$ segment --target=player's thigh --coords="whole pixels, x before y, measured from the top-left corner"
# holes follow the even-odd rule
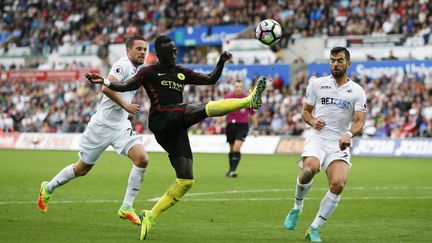
[[[149,161],[149,157],[143,144],[142,143],[138,143],[131,147],[128,152],[128,157],[132,160],[135,165],[142,168],[147,167],[148,161]]]
[[[346,150],[341,151],[338,144],[328,144],[324,147],[326,152],[326,156],[321,167],[326,170],[334,161],[342,161],[346,163],[349,169],[351,166],[351,160],[350,162],[351,157],[350,148],[344,149]]]
[[[235,140],[235,141],[233,145],[233,151],[239,152],[241,148],[241,147],[243,144],[243,140]]]
[[[327,168],[326,172],[328,179],[330,185],[340,185],[342,186],[346,184],[348,178],[349,170],[349,165],[345,162],[347,161],[339,160],[333,160]]]
[[[141,135],[140,135],[133,130],[131,124],[129,120],[125,120],[124,122],[118,124],[118,128],[116,129],[114,134],[114,138],[111,142],[112,147],[113,147],[116,152],[121,155],[128,155],[129,150],[134,146],[138,144],[142,144],[142,139]]]
[[[85,132],[81,136],[79,140],[79,157],[82,162],[89,165],[93,165],[99,157],[105,150],[110,144],[110,143],[113,138],[113,129],[110,128],[102,124],[99,124],[94,122],[90,122]]]
[[[163,147],[166,152],[168,152],[169,156],[183,156],[191,159],[193,158],[189,139],[186,128],[185,128],[174,131],[157,133],[155,135],[156,141]]]
[[[207,118],[208,117],[205,110],[206,104],[188,104],[185,109],[183,120],[184,120],[185,127],[189,127]]]
[[[301,159],[302,158],[299,162],[299,166],[304,169],[308,169],[312,170],[316,172],[319,171],[321,166],[324,161],[326,155],[319,140],[317,139],[313,139],[309,138],[305,140],[304,149],[301,155]]]

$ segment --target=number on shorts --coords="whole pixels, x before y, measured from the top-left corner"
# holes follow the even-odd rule
[[[129,131],[131,137],[132,135],[133,137],[133,132],[132,128],[128,128],[127,131]]]

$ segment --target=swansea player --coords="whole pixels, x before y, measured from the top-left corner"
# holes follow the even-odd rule
[[[45,181],[41,183],[40,194],[38,201],[38,206],[41,212],[45,213],[48,208],[48,202],[54,191],[58,187],[67,183],[73,179],[87,174],[107,147],[111,145],[115,150],[119,154],[128,156],[133,162],[123,203],[118,211],[118,215],[123,218],[128,219],[135,224],[141,224],[140,219],[133,208],[133,203],[137,194],[140,189],[149,158],[142,142],[142,138],[135,133],[128,118],[128,113],[135,114],[139,113],[139,105],[131,103],[136,91],[118,93],[103,86],[103,97],[101,103],[97,106],[97,111],[91,118],[86,130],[79,140],[79,160],[75,163],[67,166],[49,181]],[[147,50],[147,43],[143,37],[139,36],[134,36],[127,40],[126,45],[127,56],[121,58],[114,63],[107,78],[111,81],[116,82],[123,82],[133,76],[144,63]]]
[[[303,208],[303,204],[307,193],[311,187],[315,175],[322,169],[327,174],[329,189],[322,200],[315,218],[306,232],[306,238],[313,242],[321,242],[318,230],[329,218],[336,208],[341,198],[341,194],[347,181],[349,170],[351,165],[350,158],[350,151],[351,139],[355,136],[361,134],[365,122],[366,106],[366,97],[365,92],[361,86],[350,80],[346,73],[351,63],[349,51],[343,47],[334,47],[330,53],[330,62],[331,76],[318,78],[310,82],[307,88],[302,113],[303,120],[314,129],[306,139],[302,158],[299,164],[302,170],[297,179],[294,206],[286,217],[284,224],[287,229],[291,230],[295,228],[298,217]]]
[[[123,92],[137,89],[143,85],[151,101],[149,120],[149,128],[154,134],[158,143],[168,152],[169,159],[176,173],[176,179],[150,211],[145,210],[140,233],[140,239],[145,239],[160,214],[175,204],[193,185],[192,153],[187,132],[188,128],[208,117],[222,116],[232,111],[244,108],[258,109],[261,105],[261,95],[267,83],[263,77],[259,78],[255,88],[248,97],[239,99],[228,99],[216,101],[211,101],[206,104],[183,104],[183,87],[188,84],[201,85],[214,85],[221,76],[225,62],[231,58],[231,54],[227,52],[222,53],[214,70],[208,74],[196,73],[189,69],[176,65],[177,50],[174,42],[168,36],[159,36],[155,42],[155,48],[159,63],[141,69],[135,76],[125,82],[112,82],[103,78],[96,74],[87,74],[88,79],[94,83],[101,83],[113,90]]]
[[[230,177],[238,177],[237,168],[239,164],[241,157],[241,148],[249,132],[249,117],[252,121],[254,135],[257,136],[258,134],[258,120],[255,113],[255,110],[243,108],[239,110],[229,113],[226,118],[227,122],[226,131],[227,143],[228,141],[230,147],[229,154],[229,169],[225,176]],[[234,98],[244,98],[248,96],[246,92],[243,91],[243,81],[237,80],[234,85],[234,91],[229,93],[225,95],[225,99]]]

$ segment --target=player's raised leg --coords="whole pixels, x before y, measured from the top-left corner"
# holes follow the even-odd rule
[[[148,164],[149,158],[146,152],[143,144],[139,143],[131,147],[128,152],[128,156],[133,162],[133,163],[128,180],[128,183],[124,199],[121,207],[118,211],[118,215],[122,218],[130,220],[133,224],[141,224],[141,221],[139,217],[136,213],[134,207],[133,209],[133,204],[137,195],[140,190],[144,177],[145,170]]]
[[[65,184],[76,177],[83,176],[91,169],[93,165],[87,164],[80,160],[75,163],[67,166],[63,169],[55,176],[49,181],[45,181],[41,183],[40,192],[38,199],[38,207],[41,212],[44,213],[48,210],[48,203],[53,193],[56,188]]]
[[[293,230],[295,228],[299,215],[303,208],[305,198],[312,185],[314,176],[318,171],[320,164],[319,160],[315,157],[303,157],[303,167],[302,171],[298,177],[296,181],[295,200],[294,207],[290,211],[286,217],[284,223],[285,228],[289,230]]]
[[[266,86],[266,78],[262,76],[258,78],[258,79],[255,87],[253,91],[249,95],[249,96],[244,98],[240,98],[224,99],[216,101],[210,101],[206,106],[206,113],[208,117],[223,116],[233,111],[238,110],[244,108],[259,109],[262,103],[261,96]]]
[[[328,167],[326,171],[330,187],[329,191],[325,195],[321,202],[319,210],[315,218],[310,227],[310,231],[309,240],[316,242],[321,242],[318,232],[319,228],[328,220],[335,210],[341,198],[341,194],[345,185],[347,181],[349,169],[349,165],[345,161],[341,160],[336,160],[331,163]],[[320,239],[315,241],[313,239],[313,235],[318,236],[314,238]]]

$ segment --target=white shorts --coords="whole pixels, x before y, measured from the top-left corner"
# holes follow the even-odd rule
[[[303,166],[303,158],[308,157],[317,157],[320,163],[320,167],[326,170],[331,163],[336,160],[340,160],[344,161],[351,167],[350,157],[351,159],[350,147],[342,151],[340,150],[338,141],[334,141],[324,140],[318,137],[310,136],[305,140],[303,153],[301,155],[302,159],[297,163],[301,169]]]
[[[105,151],[107,147],[111,145],[118,154],[123,155],[127,155],[130,148],[137,144],[142,144],[142,137],[133,131],[130,121],[128,120],[118,124],[119,127],[113,128],[95,120],[91,119],[86,130],[80,138],[79,143],[79,157],[85,164],[94,164],[101,154]]]

